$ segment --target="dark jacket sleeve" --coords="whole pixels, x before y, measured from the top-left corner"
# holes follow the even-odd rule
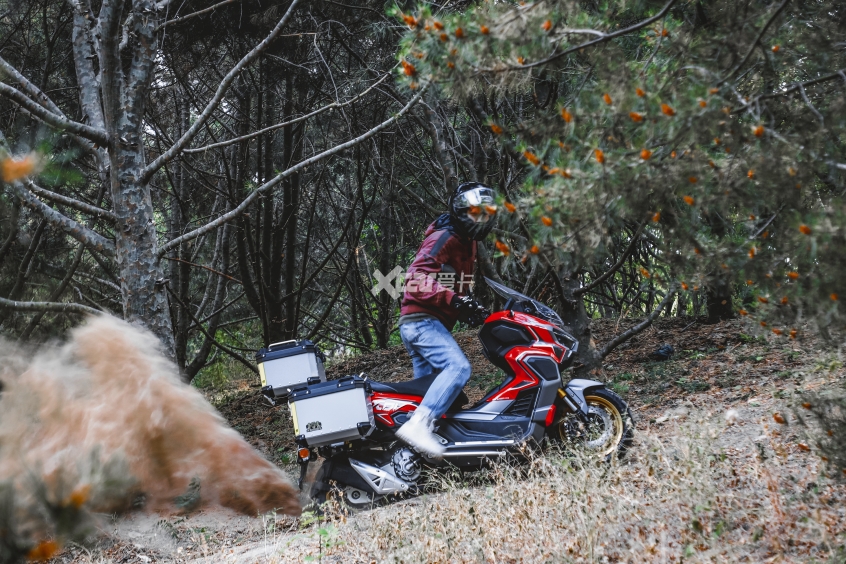
[[[442,271],[442,265],[448,264],[453,245],[457,242],[454,235],[447,231],[435,231],[425,239],[406,275],[405,301],[437,310],[444,311],[449,309],[455,291],[442,285],[438,281],[438,276]]]

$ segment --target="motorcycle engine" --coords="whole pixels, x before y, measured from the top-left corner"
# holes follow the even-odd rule
[[[391,462],[393,467],[394,473],[397,477],[410,484],[415,484],[421,474],[422,468],[420,462],[420,455],[413,452],[410,448],[403,446],[394,450],[391,456]]]

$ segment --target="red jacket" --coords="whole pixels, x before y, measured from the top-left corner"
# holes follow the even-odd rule
[[[469,292],[472,281],[476,254],[476,241],[463,238],[456,233],[450,224],[448,215],[444,214],[427,228],[424,240],[406,274],[405,289],[401,304],[401,315],[416,313],[425,313],[437,318],[451,331],[458,319],[458,310],[451,306],[451,301],[454,295],[465,295]]]

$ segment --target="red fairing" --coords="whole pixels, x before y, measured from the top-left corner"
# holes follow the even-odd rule
[[[567,349],[555,340],[553,333],[553,325],[542,319],[524,313],[509,311],[503,311],[492,314],[485,323],[504,320],[521,325],[529,331],[537,338],[536,342],[529,346],[516,346],[507,353],[504,358],[514,372],[515,376],[509,383],[486,401],[507,400],[515,400],[521,390],[538,385],[540,381],[524,362],[527,357],[547,356],[557,363],[563,362]]]
[[[395,427],[394,415],[400,413],[414,411],[422,400],[421,396],[398,394],[392,394],[381,392],[374,392],[372,396],[372,403],[374,415],[378,422],[391,427]]]

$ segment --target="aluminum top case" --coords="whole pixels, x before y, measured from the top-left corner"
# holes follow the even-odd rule
[[[313,384],[293,390],[289,397],[289,404],[296,436],[298,441],[303,440],[310,446],[318,446],[365,438],[375,429],[375,424],[370,394],[371,390],[370,383],[356,376],[347,376],[337,380]]]
[[[262,393],[271,404],[276,405],[282,399],[286,398],[294,388],[305,386],[309,382],[325,382],[324,356],[314,343],[308,340],[293,340],[272,344],[266,348],[260,349],[256,354],[256,360],[261,379]]]

